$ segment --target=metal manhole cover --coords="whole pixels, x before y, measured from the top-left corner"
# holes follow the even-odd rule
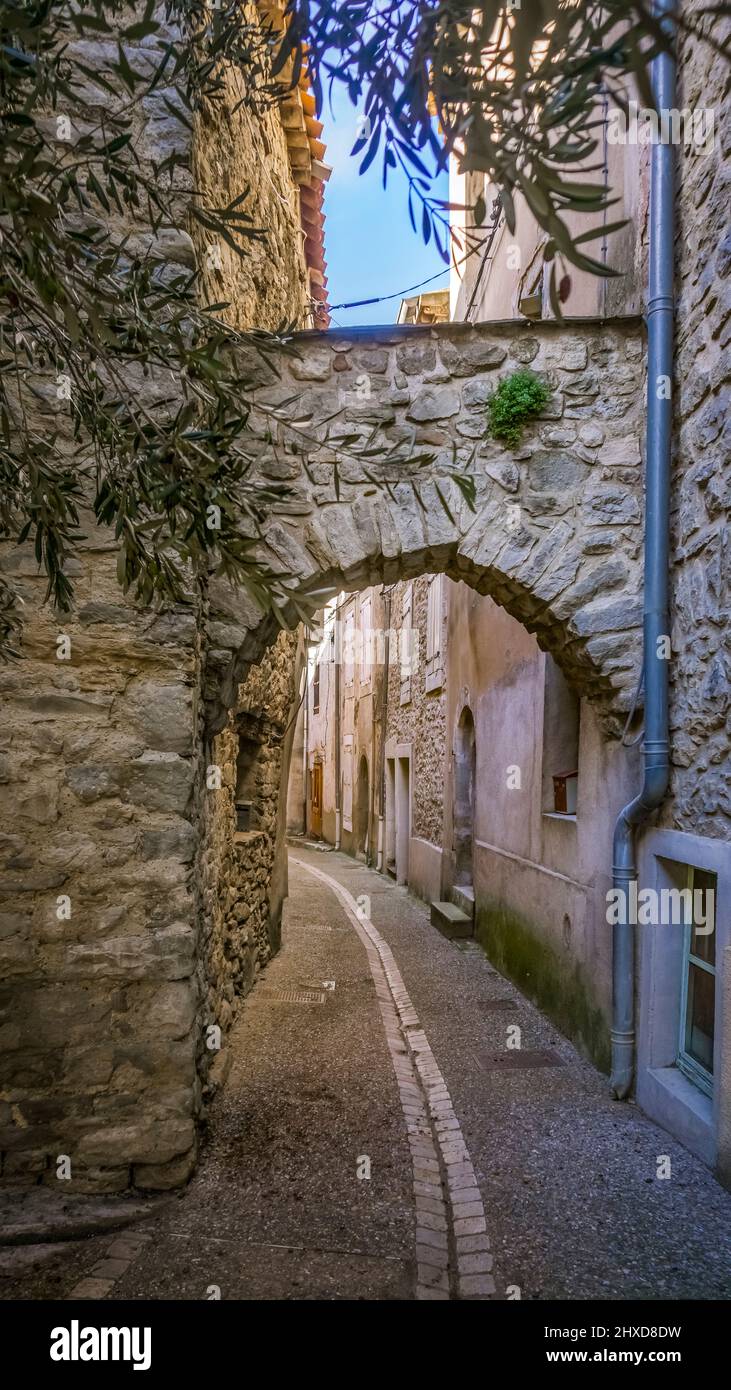
[[[478,1062],[483,1070],[529,1070],[550,1067],[558,1067],[563,1065],[561,1058],[553,1051],[531,1051],[519,1049],[514,1049],[488,1054],[482,1054]]]
[[[297,1004],[324,1004],[326,996],[324,992],[309,990],[279,989],[271,989],[262,996],[274,1002],[281,1002]]]

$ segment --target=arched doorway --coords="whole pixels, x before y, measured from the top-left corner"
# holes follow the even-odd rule
[[[355,830],[355,846],[356,854],[367,856],[368,847],[369,809],[369,782],[368,765],[366,756],[362,755],[359,763],[357,784]]]
[[[454,883],[460,886],[471,885],[473,881],[474,794],[475,774],[475,734],[473,717],[470,708],[465,705],[456,728],[454,747],[453,832],[454,869]]]

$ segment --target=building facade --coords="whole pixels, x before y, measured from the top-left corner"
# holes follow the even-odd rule
[[[391,654],[375,679],[383,697],[366,710],[374,725],[353,725],[347,767],[357,767],[380,747],[382,774],[368,789],[369,853],[375,841],[377,865],[429,902],[448,900],[465,912],[493,962],[540,1004],[599,1066],[608,1070],[612,988],[612,834],[617,814],[641,787],[642,692],[622,728],[608,733],[592,703],[529,631],[490,597],[436,572],[341,600],[357,614],[365,604],[416,654],[412,668]],[[730,1181],[731,1175],[731,846],[731,773],[728,651],[731,461],[726,440],[731,306],[728,213],[723,171],[729,125],[724,64],[701,45],[684,38],[680,51],[678,104],[688,111],[711,111],[716,140],[687,138],[677,149],[676,336],[672,494],[671,785],[661,809],[638,834],[640,901],[635,936],[636,1096],[642,1107]],[[598,557],[599,602],[611,603],[624,569],[615,541],[623,486],[643,463],[645,441],[613,451],[598,394],[606,363],[600,342],[589,353],[569,347],[559,366],[575,375],[559,417],[538,419],[537,432],[544,449],[578,448],[618,491],[585,541],[585,554]],[[453,269],[451,293],[452,321],[551,317],[543,258],[545,237],[523,207],[513,236],[499,215],[485,221],[481,253]],[[624,272],[618,281],[593,280],[573,273],[565,313],[596,320],[645,308],[649,158],[644,142],[610,143],[604,130],[604,173],[629,224],[601,244],[601,255]],[[452,200],[470,206],[480,192],[490,210],[492,189],[454,168]],[[621,621],[601,641],[611,668],[627,670],[627,636]],[[502,482],[519,521],[527,495],[506,469]],[[336,787],[329,744],[319,749],[325,786]],[[418,320],[418,301],[408,301],[403,321]],[[638,390],[641,370],[622,386],[628,396]],[[570,513],[571,501],[540,504]],[[319,832],[333,844],[334,840],[325,820]]]

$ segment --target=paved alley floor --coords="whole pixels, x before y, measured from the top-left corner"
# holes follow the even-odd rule
[[[430,926],[427,906],[356,860],[302,844],[290,853],[290,896],[285,909],[282,949],[245,1002],[230,1038],[232,1070],[214,1104],[198,1170],[188,1188],[121,1236],[74,1242],[72,1261],[55,1252],[53,1293],[36,1280],[34,1297],[68,1297],[85,1278],[103,1277],[110,1299],[530,1299],[731,1298],[731,1199],[703,1165],[634,1107],[612,1102],[606,1082],[490,964],[475,942],[448,942]],[[526,1066],[505,1064],[507,1030],[518,1024]],[[671,1178],[657,1178],[660,1155],[670,1156]]]

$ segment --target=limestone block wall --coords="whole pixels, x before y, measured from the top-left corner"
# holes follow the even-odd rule
[[[690,145],[678,151],[677,246],[677,332],[675,394],[676,445],[673,484],[673,605],[671,682],[672,798],[665,811],[664,823],[691,832],[728,840],[731,829],[731,764],[728,753],[731,733],[731,659],[727,640],[731,615],[731,535],[728,522],[731,497],[731,419],[729,411],[731,364],[731,109],[729,65],[698,42],[684,39],[681,45],[679,106],[714,110],[715,148],[707,153]]]
[[[200,676],[199,641],[194,613],[140,614],[119,592],[108,538],[92,535],[78,565],[76,612],[63,620],[42,604],[44,584],[26,551],[5,555],[25,603],[26,625],[21,662],[0,669],[3,759],[0,897],[0,1093],[0,1145],[3,1181],[55,1179],[55,1158],[69,1154],[75,1179],[107,1190],[126,1186],[131,1175],[143,1186],[153,1168],[177,1163],[194,1146],[196,989],[196,911],[191,875],[196,843],[191,805],[195,768],[195,734]]]
[[[283,633],[242,686],[228,728],[208,745],[205,773],[220,772],[220,784],[201,790],[201,820],[198,871],[203,936],[199,964],[201,999],[201,1025],[198,1048],[199,1071],[208,1097],[227,1071],[226,1037],[238,1005],[280,944],[281,905],[286,892],[286,859],[283,823],[280,818],[281,797],[286,792],[295,700],[301,671],[302,643],[297,634]],[[243,724],[259,743],[253,778],[254,823],[249,831],[237,832],[235,800],[237,780],[238,728]],[[209,1027],[219,1027],[221,1036],[210,1039]]]
[[[260,709],[264,735],[261,777],[262,829],[247,845],[234,839],[233,787],[237,734],[231,717],[213,746],[202,719],[200,693],[206,671],[213,671],[226,617],[203,583],[189,608],[160,615],[139,609],[118,590],[114,539],[84,522],[88,538],[71,568],[77,586],[74,612],[62,617],[43,605],[45,583],[29,550],[3,546],[0,558],[24,601],[25,630],[20,662],[0,669],[0,809],[0,1181],[56,1185],[59,1155],[69,1157],[71,1177],[61,1191],[166,1188],[184,1181],[195,1163],[197,1126],[212,1055],[205,1047],[205,1027],[213,1020],[226,1031],[236,1001],[277,943],[276,924],[285,885],[281,839],[271,831],[280,799],[279,776],[288,748],[283,710],[293,677],[294,638],[285,638],[241,699]],[[306,281],[297,197],[277,113],[232,115],[226,101],[199,116],[192,150],[189,133],[164,105],[171,92],[158,91],[134,109],[132,132],[141,162],[150,168],[174,151],[186,153],[188,168],[176,172],[178,226],[159,230],[158,246],[172,265],[203,268],[202,294],[232,303],[231,316],[238,327],[305,323]],[[250,184],[253,220],[263,229],[242,262],[211,250],[187,215],[194,181],[217,206]],[[39,402],[39,426],[72,441],[69,421],[51,388]],[[117,55],[112,39],[79,43],[82,58],[93,71]],[[136,65],[157,64],[153,46],[143,41],[131,55]],[[205,772],[216,762],[222,769],[221,791],[208,790]],[[115,229],[142,245],[133,222],[120,220]],[[109,96],[89,88],[102,116]]]

